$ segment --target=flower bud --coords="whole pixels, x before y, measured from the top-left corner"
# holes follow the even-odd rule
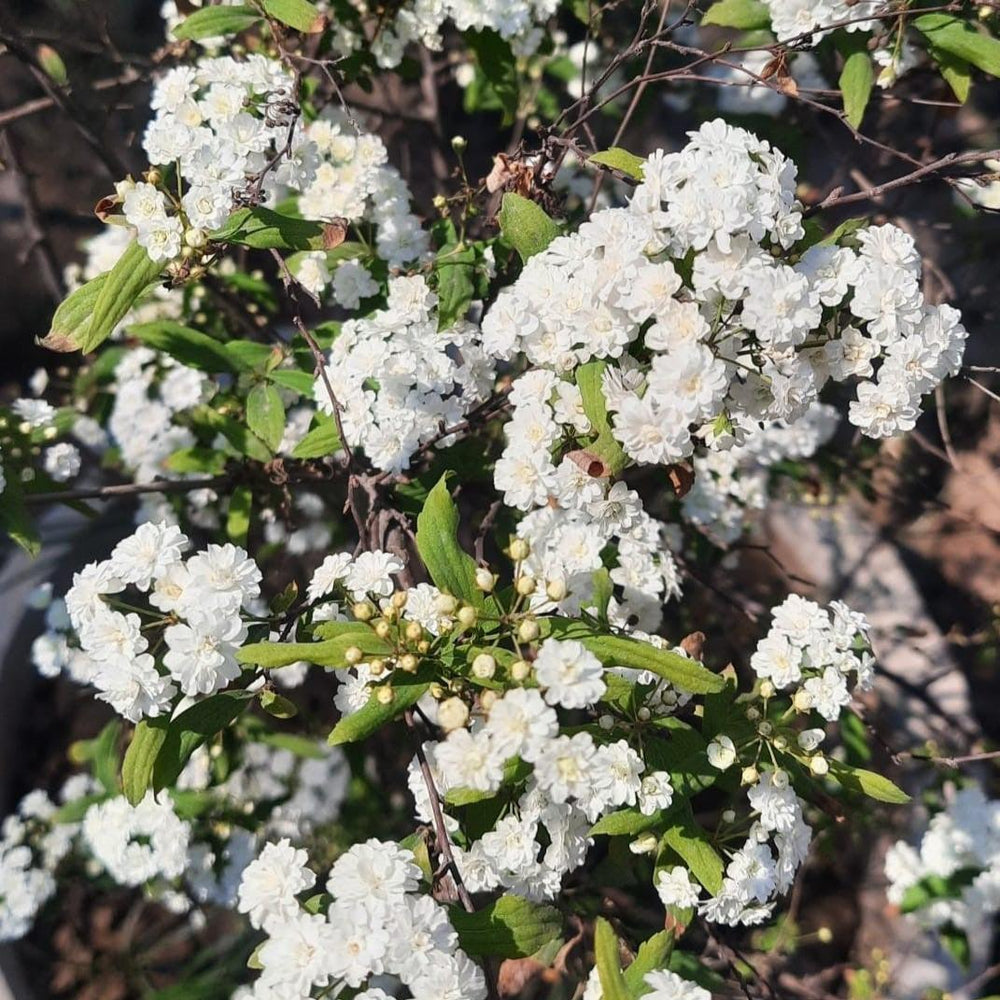
[[[535,592],[537,584],[534,578],[527,575],[522,575],[517,580],[515,584],[515,591],[521,596],[530,596]]]
[[[352,613],[355,619],[359,621],[366,622],[371,620],[375,613],[375,608],[369,601],[362,601],[354,604],[352,608]]]
[[[369,663],[369,673],[375,677],[381,676],[386,671],[386,665],[383,659],[378,658],[373,660]]]
[[[537,639],[540,631],[539,626],[536,620],[532,618],[528,618],[521,621],[517,631],[518,639],[523,642],[531,642]]]
[[[385,620],[388,622],[392,623],[397,621],[399,617],[399,609],[391,602],[385,606],[382,613]]]
[[[488,715],[496,703],[500,699],[500,695],[495,690],[484,690],[480,696],[480,706],[483,712]]]
[[[374,629],[376,635],[381,639],[386,639],[390,636],[391,628],[389,622],[384,619],[382,619],[375,624]]]
[[[429,640],[423,639],[417,645],[417,652],[421,654],[426,654],[430,649],[431,644]]]
[[[481,653],[474,658],[471,668],[474,676],[479,679],[484,680],[488,680],[494,676],[496,669],[496,660],[492,655],[485,653]]]
[[[447,594],[441,594],[435,599],[434,608],[436,612],[442,615],[454,615],[458,608],[458,601],[454,596]]]
[[[724,823],[730,824],[736,821],[736,812],[732,809],[726,809],[721,813],[721,818]]]
[[[799,747],[806,752],[810,752],[818,748],[825,737],[825,731],[821,728],[814,728],[805,730],[798,734],[797,741]]]
[[[643,706],[637,710],[637,718],[643,722],[647,722],[651,717],[651,713],[649,707]]]
[[[818,777],[825,776],[829,771],[829,763],[823,754],[818,754],[809,760],[809,767],[812,774]]]
[[[530,547],[527,540],[516,538],[511,541],[508,551],[511,558],[515,561],[520,562],[527,558],[530,553]]]
[[[354,646],[350,646],[345,650],[344,655],[345,662],[350,666],[357,665],[363,658],[364,654],[360,647]]]
[[[737,756],[735,746],[731,738],[726,735],[720,735],[710,742],[706,751],[709,762],[712,766],[720,770],[726,770],[735,763]]]
[[[766,678],[760,685],[760,694],[762,698],[769,699],[773,697],[776,691],[776,689],[772,681]]]
[[[375,694],[377,702],[384,706],[391,704],[395,698],[394,692],[391,686],[387,685],[383,685],[375,688]]]
[[[658,848],[658,839],[655,834],[648,832],[639,836],[629,844],[629,848],[632,853],[638,855],[655,853]]]
[[[391,602],[392,606],[398,610],[402,610],[406,606],[408,598],[408,593],[405,591],[397,591],[392,595]]]
[[[517,660],[510,666],[510,675],[514,681],[520,683],[526,680],[529,676],[531,672],[531,666],[526,660]]]
[[[414,673],[418,670],[419,662],[418,657],[411,653],[406,653],[398,660],[398,665],[401,670],[408,673]]]
[[[417,642],[423,638],[423,628],[418,622],[412,621],[407,623],[405,630],[406,639],[411,642]]]
[[[160,183],[162,179],[162,173],[156,168],[151,168],[142,175],[149,184],[156,185]]]
[[[598,719],[598,724],[601,729],[605,731],[610,731],[614,725],[614,717],[609,714],[602,714]]]
[[[476,624],[478,617],[477,611],[473,606],[465,605],[458,610],[456,617],[459,624],[466,629],[472,628]]]
[[[816,932],[817,939],[820,943],[829,944],[833,939],[833,932],[828,926],[819,927]]]
[[[773,731],[773,726],[769,721],[765,720],[759,723],[758,728],[758,733],[763,737],[768,737],[772,735]]]
[[[208,235],[203,229],[197,228],[188,228],[184,234],[184,241],[188,247],[197,250],[204,248],[208,242]]]
[[[761,715],[760,710],[753,706],[750,706],[746,712],[746,718],[753,723],[760,719]]]
[[[566,596],[568,591],[565,581],[560,579],[547,580],[545,591],[548,598],[553,601],[558,602],[563,600]]]
[[[787,749],[787,741],[783,735],[779,735],[774,737],[772,744],[774,748],[780,751]]]
[[[496,579],[495,575],[487,568],[481,567],[476,570],[475,577],[475,584],[477,588],[485,593],[491,593],[495,587]]]
[[[469,709],[461,698],[453,696],[441,702],[438,707],[437,722],[446,733],[466,726],[469,716]]]
[[[754,785],[758,782],[760,776],[757,768],[753,765],[749,765],[742,770],[741,777],[741,785],[747,786]]]
[[[429,687],[429,693],[433,699],[440,700],[444,694],[444,689],[439,682],[432,682]]]
[[[456,135],[451,140],[451,145],[456,154],[461,155],[466,149],[468,144],[466,138],[460,135]]]
[[[793,707],[797,712],[804,713],[810,711],[813,706],[813,700],[811,695],[803,688],[797,691],[793,697],[792,702]]]

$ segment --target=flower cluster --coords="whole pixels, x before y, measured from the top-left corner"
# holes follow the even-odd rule
[[[700,440],[708,448],[725,448],[768,421],[792,423],[808,413],[826,382],[861,379],[849,420],[873,438],[911,430],[919,413],[920,397],[959,367],[966,334],[953,307],[926,305],[919,286],[920,263],[911,237],[889,224],[858,230],[844,245],[820,244],[797,250],[803,236],[793,163],[766,142],[719,120],[704,124],[680,153],[650,155],[629,207],[598,211],[572,235],[562,236],[529,260],[516,283],[502,290],[483,322],[483,345],[490,354],[507,360],[522,352],[532,364],[568,374],[597,358],[608,360],[602,387],[614,434],[629,459],[640,464],[673,464],[689,457]],[[539,503],[549,484],[537,474],[537,496],[513,494],[519,504]],[[558,435],[542,433],[545,445]]]
[[[864,617],[837,600],[832,602],[828,611],[812,601],[793,594],[773,610],[772,626],[751,657],[750,665],[757,676],[774,690],[795,689],[794,702],[802,710],[815,710],[829,722],[835,722],[852,697],[847,681],[853,673],[856,688],[862,691],[870,689],[874,681],[874,660],[868,644],[868,625]]]
[[[871,31],[878,22],[872,17],[883,5],[875,0],[863,0],[853,3],[842,0],[763,0],[770,14],[771,26],[778,40],[785,41],[805,35],[810,36],[817,41],[833,27],[842,25],[848,32]]]
[[[476,327],[461,321],[445,330],[438,331],[437,298],[422,276],[390,278],[387,307],[364,318],[346,321],[332,346],[324,374],[315,380],[314,397],[320,410],[332,415],[336,404],[349,445],[361,448],[376,468],[396,472],[408,468],[413,453],[430,442],[446,446],[453,438],[442,431],[461,422],[472,408],[485,399],[493,385],[493,366],[478,345]],[[331,399],[327,379],[336,401]]]
[[[950,928],[968,932],[990,922],[1000,909],[1000,802],[988,799],[980,787],[970,785],[957,790],[952,789],[942,810],[935,813],[916,847],[902,840],[894,844],[885,855],[885,873],[890,883],[887,893],[890,902],[899,905],[927,928]],[[920,892],[921,885],[929,891]]]
[[[239,889],[239,910],[247,914],[253,926],[263,929],[268,937],[256,955],[262,970],[253,995],[265,994],[275,1000],[296,1000],[309,994],[313,987],[328,988],[335,993],[344,987],[363,989],[371,977],[397,976],[416,1000],[447,996],[460,1000],[484,1000],[487,992],[483,973],[460,948],[445,908],[420,891],[422,875],[411,851],[373,838],[350,848],[332,866],[324,887],[333,898],[325,913],[303,908],[297,896],[314,887],[317,876],[306,866],[306,851],[294,849],[287,840],[267,844],[257,859],[246,868]],[[389,995],[375,985],[358,994],[368,1000],[383,1000]]]
[[[73,584],[65,597],[66,609],[87,662],[76,669],[97,689],[98,696],[131,722],[168,713],[178,688],[187,696],[217,692],[242,672],[234,654],[248,633],[240,611],[260,593],[261,571],[239,546],[214,544],[188,557],[183,556],[189,542],[176,526],[146,522],[116,546],[108,560],[89,564],[74,576]],[[148,596],[149,611],[115,610],[116,597],[128,588]],[[159,663],[151,651],[148,627],[163,627],[162,637],[165,650]]]

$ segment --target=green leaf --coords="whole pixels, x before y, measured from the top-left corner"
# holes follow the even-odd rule
[[[384,705],[374,692],[366,705],[356,712],[341,718],[329,735],[328,743],[333,746],[359,741],[367,737],[414,705],[426,692],[430,686],[430,681],[426,679],[418,679],[420,675],[409,675],[399,674],[392,677],[391,689],[394,696],[392,701]]]
[[[273,453],[269,447],[240,421],[228,416],[209,406],[199,406],[190,414],[196,424],[200,424],[222,435],[237,452],[259,462],[266,463],[272,459]]]
[[[433,880],[434,867],[431,861],[426,832],[419,829],[399,842],[400,847],[410,851],[414,856],[414,861],[420,869],[425,880],[429,883]]]
[[[193,446],[189,448],[184,448],[172,453],[165,462],[167,468],[177,473],[199,473],[217,475],[224,471],[226,459],[224,454],[211,448]]]
[[[559,639],[577,639],[599,659],[605,667],[621,666],[650,671],[668,680],[677,687],[690,693],[705,694],[722,690],[726,682],[723,677],[708,670],[700,663],[667,649],[659,649],[649,643],[627,637],[600,633],[583,622],[555,617],[539,619],[542,638],[550,636]]]
[[[291,453],[293,458],[306,459],[325,457],[335,454],[342,446],[335,419],[331,416],[323,414],[318,414],[315,418],[317,425],[311,429],[293,449]]]
[[[275,353],[276,347],[252,341],[238,339],[226,341],[222,345],[225,352],[235,366],[241,370],[250,371],[259,371],[268,363]]]
[[[679,856],[685,863],[697,880],[713,895],[718,894],[722,887],[725,867],[722,859],[709,842],[706,834],[697,824],[691,811],[690,803],[685,802],[683,806],[663,835],[662,842]]]
[[[130,327],[129,333],[154,349],[162,351],[187,366],[211,373],[222,372],[236,374],[245,368],[237,363],[221,342],[201,332],[170,321],[156,321]]]
[[[461,807],[484,801],[497,795],[497,791],[481,791],[466,787],[455,787],[449,789],[445,794],[445,801],[450,805]],[[503,771],[502,786],[517,784],[526,780],[531,774],[533,769],[531,765],[517,757],[511,757],[505,762]]]
[[[6,486],[0,494],[0,528],[33,559],[41,551],[41,539],[24,501],[24,495],[20,482],[14,478],[14,471],[8,468]]]
[[[446,486],[450,473],[445,473],[430,492],[417,520],[416,544],[420,556],[434,584],[441,590],[478,608],[485,607],[485,595],[475,585],[476,562],[459,546],[457,536],[459,521],[458,511]]]
[[[301,33],[312,34],[321,32],[326,24],[326,19],[316,6],[306,0],[261,0],[261,6],[267,15]]]
[[[154,761],[152,772],[153,788],[158,791],[165,787],[173,785],[193,752],[200,746],[232,723],[253,701],[252,694],[242,690],[218,692],[191,706],[169,722]]]
[[[488,956],[501,959],[526,957],[532,955],[547,944],[561,935],[563,923],[561,913],[552,906],[534,903],[520,896],[507,894],[471,914],[454,906],[449,909],[449,916],[463,950],[472,957]]]
[[[480,69],[490,84],[500,103],[503,113],[503,126],[509,125],[513,122],[517,114],[519,103],[519,93],[516,62],[514,54],[509,43],[505,40],[494,29],[485,29],[478,31],[469,31],[465,33],[466,40],[475,55]]]
[[[906,890],[899,907],[904,914],[914,912],[940,900],[959,899],[965,888],[972,884],[979,873],[978,868],[962,868],[947,878],[936,875],[927,875]]]
[[[309,759],[322,759],[326,756],[326,752],[321,744],[314,740],[307,737],[292,733],[265,732],[255,736],[254,741],[278,748],[288,750],[297,756]]]
[[[58,51],[46,44],[38,45],[37,53],[38,61],[47,75],[59,86],[66,86],[69,82],[68,74],[64,61]]]
[[[270,448],[272,452],[276,452],[284,435],[285,423],[285,413],[280,394],[273,385],[260,384],[253,387],[247,397],[246,412],[249,429]]]
[[[597,436],[585,449],[603,463],[607,475],[614,476],[619,474],[629,462],[628,457],[615,437],[610,424],[602,383],[602,375],[608,365],[603,361],[592,361],[579,367],[576,372],[577,384],[581,392],[583,407],[591,426],[591,433]]]
[[[770,25],[770,16],[767,6],[759,0],[720,0],[709,8],[702,20],[702,25],[714,25],[749,30],[767,29]]]
[[[644,159],[620,147],[612,147],[594,154],[588,158],[588,162],[604,167],[609,168],[641,182],[644,176]]]
[[[253,496],[251,488],[245,484],[235,488],[230,494],[226,525],[226,534],[231,543],[245,547],[249,529]]]
[[[210,237],[213,242],[238,244],[258,249],[324,250],[332,249],[343,236],[343,230],[331,224],[309,221],[279,214],[273,210],[258,206],[254,208],[242,208],[233,213],[222,228],[212,233]]]
[[[89,353],[106,340],[147,288],[156,281],[161,272],[161,265],[151,261],[146,251],[134,240],[109,272],[94,279],[72,293],[56,310],[49,333],[40,342],[42,346],[61,352],[79,351]]]
[[[312,373],[291,369],[276,369],[266,374],[269,380],[304,397],[312,398],[315,379]]]
[[[141,801],[152,784],[154,767],[157,757],[167,738],[168,720],[162,716],[154,719],[143,719],[136,726],[122,765],[122,787],[125,797],[132,805],[136,805]]]
[[[963,104],[968,100],[972,81],[972,67],[968,61],[928,43],[928,52],[958,101]]]
[[[969,970],[971,957],[971,950],[966,933],[949,923],[939,929],[939,934],[945,947],[960,967],[964,970]]]
[[[630,807],[609,813],[599,819],[591,828],[589,832],[591,836],[601,835],[614,836],[631,836],[657,827],[661,825],[667,810],[661,810],[648,815],[643,814],[638,808]]]
[[[860,230],[868,226],[870,221],[867,216],[849,218],[840,224],[828,235],[817,242],[817,246],[833,246],[842,244],[847,238],[851,237]]]
[[[117,718],[105,725],[92,743],[90,760],[94,776],[105,790],[111,794],[117,794],[119,790],[119,774],[118,744],[122,730],[122,724]]]
[[[295,717],[298,713],[298,709],[294,702],[272,690],[264,690],[261,694],[259,699],[261,707],[264,711],[276,718],[283,719],[289,719]]]
[[[910,23],[926,37],[935,50],[948,53],[976,67],[994,77],[1000,76],[1000,41],[983,32],[979,31],[966,21],[949,14],[939,13],[930,13],[914,18]]]
[[[618,938],[609,922],[602,917],[597,917],[595,924],[594,941],[595,961],[599,977],[602,995],[602,1000],[630,1000],[630,995],[621,969]]]
[[[855,767],[830,759],[830,772],[843,787],[852,791],[860,792],[875,800],[891,804],[904,804],[910,802],[910,796],[888,779],[881,775],[871,771]]]
[[[58,824],[77,823],[82,821],[91,806],[104,801],[111,797],[106,791],[83,796],[62,805],[51,817],[53,823]]]
[[[435,261],[434,269],[437,276],[438,314],[438,329],[443,330],[448,329],[465,316],[475,294],[474,276],[475,272],[476,256],[474,248],[459,244],[450,244],[441,248]]]
[[[844,61],[838,84],[842,94],[846,120],[855,129],[859,127],[871,95],[874,82],[874,73],[873,64],[867,50],[867,35],[859,33],[850,33],[845,36],[845,40],[840,46]]]
[[[209,6],[195,11],[180,24],[173,29],[174,36],[181,40],[194,40],[207,37],[222,37],[240,32],[262,19],[258,11],[248,6]]]
[[[651,990],[644,980],[644,976],[649,972],[667,968],[674,947],[674,935],[672,931],[664,930],[654,935],[642,943],[634,960],[624,972],[625,985],[632,1000],[637,1000]]]
[[[393,649],[386,641],[381,639],[366,625],[357,630],[319,642],[295,643],[263,642],[247,645],[237,651],[236,660],[243,664],[255,664],[266,668],[283,667],[300,660],[340,670],[349,666],[344,657],[345,651],[352,646],[358,646],[366,655],[378,656],[390,653]]]
[[[561,229],[545,212],[540,206],[526,198],[513,192],[507,192],[503,196],[500,210],[497,217],[503,237],[506,243],[515,249],[523,261],[542,251],[557,237],[561,234]]]

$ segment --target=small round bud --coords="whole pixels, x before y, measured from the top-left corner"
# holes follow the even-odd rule
[[[460,135],[456,135],[451,140],[452,147],[456,154],[462,154],[466,149],[468,144],[466,138]]]
[[[383,609],[383,616],[386,621],[392,623],[398,621],[400,612],[398,608],[391,602]]]
[[[423,638],[423,628],[418,622],[412,621],[407,623],[405,632],[406,639],[411,642],[417,642]]]
[[[439,703],[437,715],[437,720],[442,729],[449,732],[465,726],[469,717],[469,709],[461,698],[451,697]]]
[[[523,642],[532,642],[538,638],[540,631],[539,626],[536,620],[532,618],[528,618],[521,621],[517,631],[518,639]]]
[[[515,584],[515,590],[521,596],[529,596],[535,592],[537,585],[534,578],[526,575],[521,575],[517,580]]]
[[[440,700],[444,694],[444,689],[439,682],[432,682],[429,688],[430,695],[436,700]]]
[[[730,824],[736,821],[736,812],[732,809],[726,809],[721,813],[721,818],[724,823]]]
[[[369,673],[373,676],[377,677],[382,675],[386,669],[386,665],[383,659],[378,658],[373,660],[369,664]]]
[[[144,173],[145,180],[150,184],[155,185],[160,183],[162,179],[162,174],[157,168],[151,168]]]
[[[481,567],[476,570],[475,577],[475,583],[477,588],[485,593],[491,593],[495,587],[496,577],[489,569]]]
[[[813,775],[820,777],[825,776],[829,771],[829,764],[826,758],[822,754],[818,754],[810,759],[809,764],[810,770]]]
[[[614,717],[609,714],[602,714],[598,720],[598,724],[601,729],[605,731],[610,731],[614,726]]]
[[[437,211],[442,213],[446,211],[447,207],[447,198],[443,195],[439,194],[433,197],[432,204]]]
[[[773,731],[773,726],[769,721],[765,720],[759,723],[758,728],[758,733],[763,737],[769,737]]]
[[[429,640],[424,639],[420,641],[417,645],[417,652],[421,654],[426,654],[430,649],[431,644]]]
[[[531,666],[526,660],[518,660],[510,665],[510,675],[514,681],[520,683],[526,680],[529,676],[531,672]]]
[[[776,689],[772,681],[768,679],[766,679],[761,683],[760,690],[761,697],[765,699],[769,699],[773,697],[776,691]]]
[[[746,718],[753,723],[760,719],[761,715],[760,710],[753,706],[750,706],[746,712]]]
[[[460,608],[457,613],[456,618],[459,625],[466,629],[472,628],[476,623],[478,619],[478,615],[476,609],[468,604]]]
[[[527,540],[516,538],[511,541],[508,551],[511,558],[516,561],[520,562],[527,558],[530,553],[530,547]]]
[[[454,615],[458,608],[458,602],[456,598],[448,594],[441,594],[435,599],[434,608],[436,612],[442,615]]]
[[[344,655],[345,662],[350,666],[357,665],[363,658],[364,654],[360,647],[354,646],[350,646],[345,650]]]
[[[376,635],[381,639],[386,639],[390,636],[391,628],[390,623],[383,619],[375,623],[374,630]]]
[[[408,595],[406,591],[397,591],[392,595],[391,602],[392,606],[399,610],[401,610],[407,605]]]
[[[749,765],[742,770],[741,777],[741,784],[747,786],[756,784],[760,777],[757,768],[753,765]]]
[[[398,665],[401,670],[408,673],[414,673],[418,670],[419,662],[418,657],[411,653],[406,653],[398,660]]]
[[[187,229],[184,234],[184,241],[188,247],[198,250],[206,246],[208,242],[208,234],[202,229],[196,227]]]
[[[362,601],[354,604],[352,608],[352,613],[355,619],[359,621],[366,622],[371,620],[375,613],[375,608],[369,601]]]
[[[488,714],[499,699],[500,697],[496,691],[492,690],[485,690],[480,697],[480,704],[483,711]]]
[[[450,635],[454,630],[454,620],[450,617],[441,617],[438,622],[438,631],[440,635]]]
[[[57,428],[53,426],[50,426],[43,429],[43,440],[52,440],[57,437],[58,433],[59,433]]]
[[[782,751],[787,749],[787,741],[784,736],[779,735],[774,737],[772,743],[775,749]]]
[[[568,591],[565,581],[558,579],[553,579],[546,583],[545,591],[548,598],[553,601],[558,602],[563,600],[566,596]]]
[[[388,685],[383,685],[375,689],[375,695],[378,703],[385,706],[390,704],[394,701],[395,697],[393,689]]]
[[[488,680],[494,676],[496,669],[496,660],[492,655],[485,653],[481,653],[474,658],[471,668],[474,676],[482,680]]]
[[[831,943],[833,939],[833,933],[831,929],[825,925],[817,929],[816,934],[817,938],[820,943],[827,944]]]
[[[651,717],[651,713],[649,707],[643,706],[637,710],[637,718],[643,722],[647,722]]]

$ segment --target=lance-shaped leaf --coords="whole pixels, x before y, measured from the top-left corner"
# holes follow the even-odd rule
[[[250,431],[266,444],[273,451],[277,451],[284,435],[285,423],[285,412],[279,391],[271,384],[258,384],[252,388],[247,398],[246,411],[247,421]]]
[[[631,1000],[621,968],[619,941],[610,923],[602,917],[598,917],[595,924],[594,939],[595,958],[603,1000]]]
[[[611,147],[606,150],[594,154],[588,158],[588,162],[614,170],[637,181],[642,181],[644,176],[644,159],[620,147]]]
[[[673,814],[673,821],[662,836],[661,847],[670,849],[683,860],[697,880],[714,895],[721,891],[725,867],[722,859],[709,841],[706,833],[696,822],[691,811],[690,803],[685,802],[679,810]]]
[[[874,82],[874,70],[872,61],[867,50],[867,36],[859,33],[845,35],[845,40],[839,46],[844,57],[844,63],[839,79],[839,86],[842,94],[846,119],[853,128],[859,128],[871,94]]]
[[[285,666],[301,660],[327,667],[341,669],[350,666],[345,659],[345,651],[354,645],[368,655],[384,655],[392,652],[389,644],[377,636],[371,628],[362,625],[355,630],[318,642],[295,643],[265,642],[250,644],[238,650],[236,656],[238,663],[253,664],[268,668]]]
[[[577,384],[581,393],[583,409],[591,425],[591,433],[595,436],[593,441],[585,447],[585,452],[594,455],[603,464],[602,474],[610,476],[618,475],[628,463],[628,457],[614,435],[609,420],[602,379],[607,366],[604,361],[593,361],[579,367],[576,374]]]
[[[667,968],[673,950],[674,934],[669,930],[664,930],[652,936],[641,944],[635,958],[624,972],[624,980],[631,999],[636,1000],[650,991],[649,985],[644,982],[644,976],[651,971]]]
[[[555,221],[550,218],[540,206],[526,198],[513,192],[508,192],[503,195],[500,211],[497,218],[505,242],[516,250],[523,262],[545,249],[562,231]]]
[[[891,804],[904,804],[910,801],[910,796],[888,779],[881,775],[871,771],[851,766],[832,759],[829,761],[831,773],[842,786],[852,791],[860,792],[872,799]]]
[[[986,33],[978,30],[967,21],[953,15],[944,13],[927,13],[913,19],[910,23],[925,36],[935,50],[946,52],[994,77],[1000,76],[1000,41]]]
[[[268,16],[288,26],[301,33],[310,34],[321,32],[326,24],[326,18],[315,5],[305,0],[261,0],[262,7]]]
[[[457,536],[460,516],[447,488],[449,473],[445,473],[431,490],[417,519],[416,545],[420,556],[435,585],[444,592],[480,608],[485,606],[485,596],[475,585],[476,566],[473,559],[459,545]]]
[[[561,935],[563,922],[560,912],[551,906],[531,902],[523,897],[512,895],[504,896],[471,914],[453,906],[448,913],[463,950],[471,956],[489,956],[497,958],[518,958],[530,956]]]
[[[384,702],[377,692],[372,694],[367,704],[356,712],[342,718],[329,734],[328,743],[335,746],[358,741],[367,737],[414,705],[429,689],[430,681],[419,674],[408,675],[397,672],[392,676],[392,683],[382,688],[392,692],[392,699]]]
[[[155,321],[131,326],[129,332],[149,346],[168,354],[186,366],[210,373],[224,373],[237,374],[248,367],[239,363],[222,342],[201,332],[171,321]]]
[[[753,30],[769,28],[770,23],[770,14],[767,6],[760,0],[720,0],[710,7],[702,19],[702,24],[736,28],[744,30]]]
[[[252,208],[242,208],[233,213],[222,228],[211,233],[211,241],[219,243],[230,243],[248,246],[257,249],[322,250],[329,250],[343,242],[344,228],[334,223],[322,223],[290,217],[260,206]]]
[[[122,769],[122,789],[127,800],[133,805],[139,804],[152,784],[154,766],[158,755],[167,737],[168,720],[162,717],[153,719],[143,719],[136,725],[131,742],[125,754]]]
[[[261,13],[249,6],[207,6],[195,11],[173,29],[174,36],[181,40],[192,40],[207,38],[223,37],[237,33],[246,29],[262,19]]]

